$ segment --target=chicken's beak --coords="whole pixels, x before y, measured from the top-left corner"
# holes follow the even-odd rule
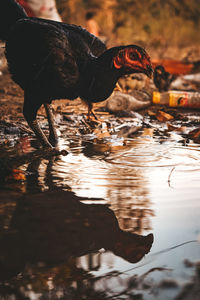
[[[150,79],[152,77],[153,73],[153,69],[151,65],[147,65],[146,68],[145,73]]]

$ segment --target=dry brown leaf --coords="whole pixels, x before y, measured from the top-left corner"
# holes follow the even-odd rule
[[[151,116],[155,116],[156,114],[154,111],[150,110],[148,110],[148,115]]]
[[[193,130],[188,133],[188,137],[192,139],[199,139],[200,137],[200,128],[197,128]]]
[[[154,128],[144,128],[143,132],[141,136],[151,136],[152,137],[154,132]]]
[[[161,121],[159,122],[165,122],[173,119],[175,118],[171,115],[162,111],[158,111],[156,115],[157,120]]]
[[[97,137],[99,139],[106,138],[104,137],[109,137],[110,135],[111,134],[107,131],[101,131],[100,129],[96,128],[93,132]]]
[[[174,131],[181,132],[185,132],[185,131],[187,127],[185,126],[181,127],[177,127],[172,125],[168,123],[167,122],[167,127],[168,127],[167,131]]]
[[[98,143],[98,140],[94,141],[97,143],[92,145],[93,150],[100,153],[104,153],[110,150],[110,146],[106,144]]]

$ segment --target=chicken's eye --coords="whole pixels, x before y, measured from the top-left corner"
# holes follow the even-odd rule
[[[136,52],[132,52],[130,54],[129,52],[129,57],[131,60],[135,60],[134,61],[139,59],[138,54]]]

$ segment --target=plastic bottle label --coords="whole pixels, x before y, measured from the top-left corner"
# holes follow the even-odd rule
[[[170,91],[162,93],[155,91],[153,93],[153,103],[156,104],[162,104],[167,105],[171,107],[181,107],[196,108],[200,108],[200,93],[196,92],[178,91]]]
[[[170,93],[169,96],[169,106],[172,107],[179,107],[177,106],[183,107],[187,107],[188,105],[188,94],[186,93]]]

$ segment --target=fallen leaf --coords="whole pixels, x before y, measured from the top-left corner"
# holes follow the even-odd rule
[[[100,141],[96,140],[95,139],[96,144],[95,142],[92,146],[93,151],[99,153],[104,153],[108,151],[110,151],[110,145],[106,144],[98,143]]]
[[[148,110],[148,115],[151,116],[155,116],[156,114],[154,111],[150,110]]]
[[[144,130],[141,136],[148,136],[152,137],[154,132],[154,128],[144,128]]]
[[[193,130],[188,133],[188,137],[192,139],[199,139],[200,137],[200,128],[197,128]]]
[[[97,137],[98,139],[102,139],[106,137],[110,137],[110,133],[107,131],[102,131],[97,128],[97,130],[96,128],[93,132]]]
[[[173,119],[175,118],[171,115],[162,111],[158,111],[156,115],[157,120],[161,121],[159,122],[165,122]]]
[[[172,131],[181,132],[185,132],[187,127],[186,126],[178,127],[172,125],[168,123],[167,122],[167,127],[168,127],[167,131]]]

